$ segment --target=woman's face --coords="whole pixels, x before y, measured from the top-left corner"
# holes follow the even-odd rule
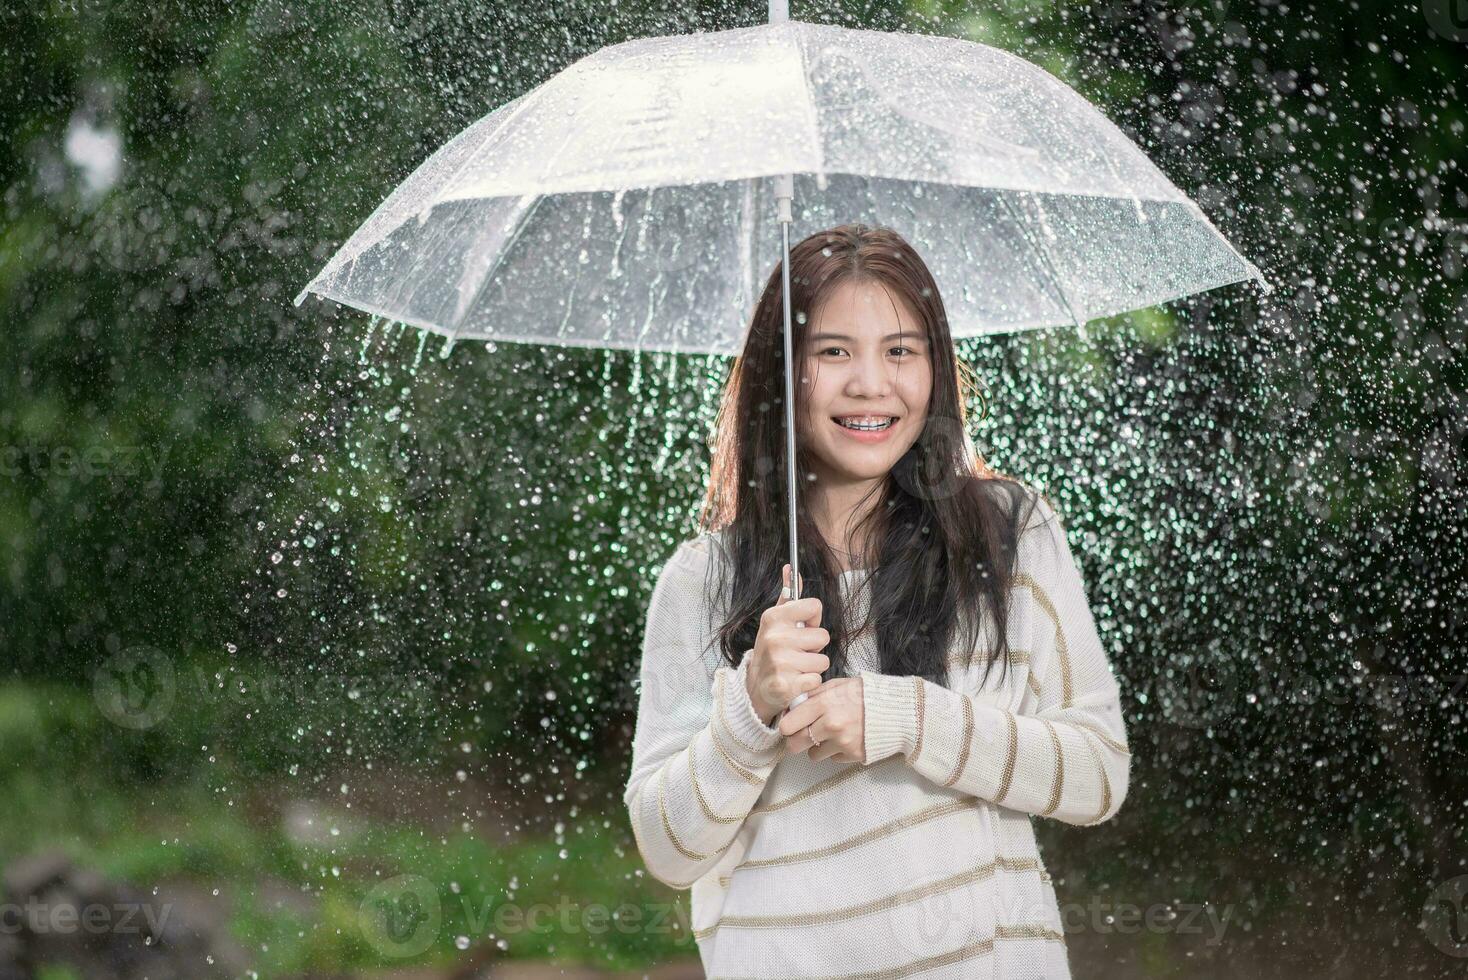
[[[806,400],[802,445],[814,455],[817,481],[832,484],[862,482],[884,477],[923,431],[932,385],[930,350],[915,312],[896,294],[877,282],[848,280],[835,287],[813,311],[804,344],[802,381]],[[870,418],[878,422],[893,420],[882,429],[860,432],[852,426]]]

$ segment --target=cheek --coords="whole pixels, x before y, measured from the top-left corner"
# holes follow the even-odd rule
[[[813,359],[807,362],[801,375],[802,389],[806,407],[806,414],[808,418],[822,417],[825,413],[825,406],[829,405],[832,399],[830,372],[826,372],[827,376],[823,378],[819,363]]]
[[[932,392],[932,376],[930,368],[919,372],[913,372],[904,377],[899,377],[898,386],[901,397],[914,417],[925,416]]]
[[[800,380],[808,393],[820,387],[820,380],[819,361],[814,358],[806,358],[802,365]]]

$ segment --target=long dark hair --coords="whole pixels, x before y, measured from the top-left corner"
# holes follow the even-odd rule
[[[808,512],[810,455],[797,438],[797,516],[802,594],[822,599],[822,625],[831,633],[825,679],[847,675],[848,642],[867,629],[875,629],[883,674],[920,676],[947,687],[949,670],[985,657],[984,682],[995,661],[1008,665],[1007,596],[1017,557],[1019,535],[1035,505],[1034,490],[993,470],[970,452],[964,404],[977,387],[956,355],[942,300],[930,270],[908,243],[890,228],[847,224],[811,235],[791,248],[792,351],[799,366],[812,313],[832,288],[845,281],[877,282],[909,304],[927,337],[933,382],[925,429],[874,490],[880,495],[852,534],[856,540],[869,540],[869,619],[859,630],[850,632],[840,598],[839,566]],[[700,519],[704,531],[720,532],[724,554],[709,567],[732,571],[732,583],[722,571],[707,586],[728,603],[718,635],[723,659],[735,667],[754,644],[762,611],[776,602],[789,552],[784,411],[782,270],[777,262],[757,305],[744,349],[734,362],[720,408],[711,477]],[[804,385],[795,384],[797,426],[804,415]],[[961,627],[965,633],[958,657],[948,659],[954,635]],[[980,649],[979,634],[986,623],[990,628],[989,649]]]

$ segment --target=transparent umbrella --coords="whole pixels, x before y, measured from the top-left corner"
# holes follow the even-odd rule
[[[1087,322],[1251,278],[1270,290],[1260,273],[1118,127],[1067,85],[1025,60],[990,46],[957,39],[790,22],[786,1],[770,0],[768,24],[742,29],[640,39],[605,47],[488,114],[441,147],[391,193],[295,299],[298,306],[308,293],[448,336],[603,348],[739,354],[764,270],[780,260],[784,272],[787,460],[795,459],[788,256],[792,221],[814,230],[851,221],[894,227],[922,253],[940,286],[955,338]],[[790,564],[798,570],[794,467],[786,465]]]

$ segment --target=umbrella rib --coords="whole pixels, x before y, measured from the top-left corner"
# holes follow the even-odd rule
[[[464,314],[450,326],[450,339],[456,337],[465,319],[469,316],[482,293],[528,224],[528,216],[532,215],[544,198],[544,195],[521,195],[516,205],[511,230],[469,300],[464,306]]]
[[[824,149],[821,139],[818,110],[814,93],[810,89],[803,39],[803,35],[793,22],[788,22],[790,26],[789,31],[792,37],[800,65],[799,74],[802,92],[806,95],[808,111],[812,133],[812,143],[816,159],[815,175],[818,179],[818,185],[823,190],[825,186],[825,164]]]
[[[497,271],[505,257],[514,245],[528,223],[528,218],[532,215],[546,197],[543,193],[521,195],[517,202],[514,223],[510,232],[464,310],[466,317],[477,302],[485,286]],[[549,164],[556,163],[575,134],[569,132],[554,153],[550,155]],[[456,335],[463,318],[451,326],[450,338]],[[533,197],[533,202],[527,207],[526,200]],[[576,69],[578,65],[572,65],[566,72]],[[536,90],[542,92],[549,86],[543,86]]]
[[[741,230],[744,239],[741,251],[743,292],[740,312],[742,316],[754,303],[754,259],[753,250],[755,213],[754,200],[757,189],[757,179],[745,181],[742,199]]]
[[[328,262],[298,294],[294,302],[297,307],[315,285],[381,242],[413,218],[413,213],[399,216],[389,225],[385,219],[377,235],[369,242],[361,242],[351,249],[356,233],[348,238]],[[517,101],[521,102],[502,119],[492,132],[484,135],[479,146],[471,149],[454,169],[452,177],[440,184],[439,190],[456,180],[470,161],[477,157],[485,142],[491,139],[524,111],[539,89],[532,89],[504,103],[500,108],[504,108]],[[387,196],[359,227],[358,231],[371,227],[374,221],[392,211],[399,193],[406,191],[412,175]],[[449,151],[456,142],[457,138],[444,144],[414,169],[414,175],[431,164],[433,160]],[[441,202],[434,200],[429,203],[426,210],[431,209]],[[466,129],[459,135],[467,138],[470,129]]]
[[[1255,263],[1250,260],[1233,246],[1229,239],[1218,230],[1214,223],[1202,209],[1190,196],[1184,195],[1184,202],[1194,216],[1199,220],[1222,241],[1226,248],[1235,255],[1249,272],[1248,277],[1258,282],[1267,296],[1274,288],[1263,275]]]
[[[1086,339],[1085,323],[1072,305],[1066,291],[1057,274],[1048,251],[1042,242],[1037,242],[1031,234],[1028,226],[1015,211],[1006,194],[1001,193],[996,196],[1015,222],[1026,242],[1030,245],[1031,251],[1037,255],[1044,267],[1043,271],[1048,277],[1062,304],[1074,323],[1082,340]],[[1040,204],[1036,202],[1037,209]]]
[[[456,168],[452,177],[441,184],[439,190],[456,182],[467,167],[481,156],[487,144],[506,129],[510,123],[523,114],[532,103],[542,101],[549,86],[542,84],[521,95],[521,103],[502,120],[492,133],[486,134],[478,146],[468,153]],[[573,64],[568,70],[577,67]],[[435,200],[435,204],[443,202]]]

